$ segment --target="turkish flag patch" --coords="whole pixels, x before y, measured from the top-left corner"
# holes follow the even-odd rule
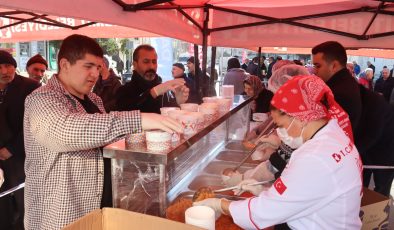
[[[279,178],[275,181],[274,186],[275,188],[280,195],[281,195],[285,192],[287,188],[286,186],[281,179],[282,178]]]

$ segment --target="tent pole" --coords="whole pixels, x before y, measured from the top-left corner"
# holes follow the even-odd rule
[[[209,83],[209,89],[211,89],[213,87],[215,90],[215,82],[216,78],[215,80],[216,69],[215,70],[216,56],[216,47],[214,46],[212,47],[211,48],[211,69]],[[216,93],[215,93],[216,95],[209,95],[211,96],[215,96],[218,94]],[[209,93],[215,94],[214,93],[214,92],[215,91]]]
[[[260,46],[258,49],[258,69],[257,67],[258,71],[258,76],[262,81],[261,66],[261,52],[262,48]]]
[[[204,7],[204,17],[203,28],[202,35],[203,33],[202,50],[202,81],[206,81],[205,75],[206,77],[207,58],[207,47],[208,31],[209,13],[209,9],[208,7]],[[202,89],[203,93],[203,96],[210,96],[209,94],[209,90],[205,87],[204,88],[206,89]],[[204,86],[209,86],[209,82],[204,82],[200,85]]]
[[[201,95],[200,80],[200,73],[201,71],[199,67],[199,49],[197,44],[194,44],[194,56],[195,74],[195,82],[197,91],[200,97],[203,95]]]

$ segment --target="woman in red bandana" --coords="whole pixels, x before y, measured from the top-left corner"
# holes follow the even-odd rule
[[[231,215],[235,223],[245,229],[260,229],[286,222],[291,229],[361,229],[361,222],[359,216],[362,186],[362,164],[357,150],[353,143],[350,123],[347,115],[335,101],[332,93],[322,80],[315,76],[298,76],[288,81],[276,92],[271,102],[272,107],[271,114],[274,121],[278,127],[276,131],[283,142],[296,149],[292,154],[286,168],[270,189],[261,192],[258,196],[242,201],[229,201],[225,199],[210,198],[193,204],[196,205],[203,205],[212,207],[217,214]],[[251,185],[244,185],[241,189],[250,190]]]

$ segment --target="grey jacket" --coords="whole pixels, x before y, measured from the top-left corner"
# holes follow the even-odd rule
[[[241,68],[231,68],[226,74],[223,81],[223,85],[234,85],[234,93],[235,95],[239,95],[243,93],[244,91],[244,87],[243,82],[247,76],[247,73]]]

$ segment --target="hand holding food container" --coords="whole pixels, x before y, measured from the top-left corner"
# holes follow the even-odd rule
[[[166,117],[158,114],[152,113],[141,113],[141,121],[142,129],[145,130],[159,129],[169,133],[173,133],[174,131],[179,133],[183,133],[183,128],[181,124],[175,120],[169,117]]]
[[[220,217],[220,215],[224,214],[221,205],[221,200],[223,199],[215,198],[208,198],[201,201],[198,201],[193,203],[193,206],[205,206],[209,207],[214,210],[215,216],[216,219]]]
[[[208,206],[192,206],[185,211],[185,223],[191,225],[192,225],[206,229],[211,230],[215,230],[215,210]]]

